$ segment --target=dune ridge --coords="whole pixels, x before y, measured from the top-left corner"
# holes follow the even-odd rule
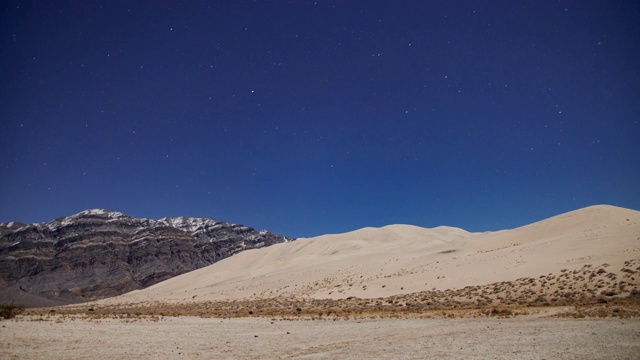
[[[515,229],[494,232],[474,233],[451,227],[424,228],[408,225],[392,225],[379,228],[366,228],[342,234],[326,235],[244,252],[215,264],[168,280],[148,288],[97,302],[103,305],[156,303],[184,304],[208,301],[258,301],[269,299],[327,300],[388,298],[423,292],[444,292],[544,276],[559,276],[568,271],[606,268],[618,280],[607,285],[608,290],[623,280],[625,290],[616,294],[628,294],[638,289],[637,261],[640,257],[640,212],[606,205],[599,205],[576,210]],[[594,296],[603,290],[586,278],[582,284],[577,276],[573,281]]]

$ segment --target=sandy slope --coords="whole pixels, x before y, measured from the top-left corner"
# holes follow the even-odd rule
[[[586,264],[610,264],[612,269],[622,269],[624,261],[640,258],[640,211],[602,205],[589,207],[557,216],[517,229],[483,233],[470,233],[460,229],[448,227],[429,229],[406,225],[392,225],[381,228],[367,228],[343,234],[321,236],[244,252],[210,266],[173,278],[145,289],[101,301],[105,303],[145,302],[152,301],[172,302],[268,298],[280,295],[293,297],[332,298],[360,297],[369,298],[437,289],[444,290],[557,273],[564,269],[577,269]]]

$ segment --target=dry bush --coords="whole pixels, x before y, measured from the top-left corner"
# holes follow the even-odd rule
[[[14,304],[11,304],[7,305],[0,305],[0,318],[3,319],[10,319],[15,318],[15,316],[23,312],[24,308],[20,306],[12,305]]]

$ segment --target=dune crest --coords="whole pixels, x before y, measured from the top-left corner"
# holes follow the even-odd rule
[[[207,267],[165,281],[148,288],[101,301],[107,304],[130,302],[174,302],[263,299],[277,297],[329,299],[340,299],[350,297],[373,298],[433,290],[446,290],[539,276],[583,267],[588,264],[596,265],[607,264],[613,269],[621,269],[626,260],[640,259],[640,212],[606,205],[597,205],[566,213],[515,229],[481,233],[470,233],[461,229],[442,226],[430,229],[407,225],[391,225],[380,228],[366,228],[342,234],[326,235],[244,252]]]

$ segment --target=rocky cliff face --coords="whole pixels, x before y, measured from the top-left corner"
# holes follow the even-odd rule
[[[249,227],[203,218],[165,218],[158,220],[134,218],[121,213],[102,210],[87,210],[75,215],[40,224],[0,223],[0,303],[13,302],[27,306],[41,306],[88,301],[117,295],[149,286],[177,275],[206,266],[244,250],[258,248],[292,240],[286,237],[273,234],[265,230],[259,232]]]

